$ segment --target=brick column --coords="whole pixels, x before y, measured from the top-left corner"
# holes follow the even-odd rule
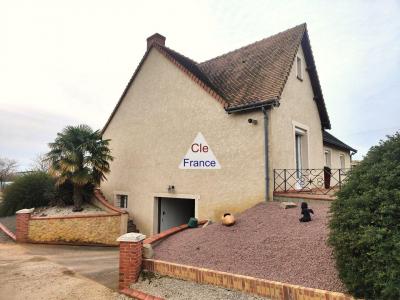
[[[119,290],[129,287],[130,284],[137,282],[141,270],[142,264],[142,253],[143,241],[146,237],[145,235],[138,233],[128,233],[121,236],[116,240],[120,242],[119,277]]]
[[[19,242],[28,242],[29,240],[28,236],[29,230],[29,221],[31,213],[34,211],[34,207],[30,209],[23,209],[16,212],[16,241]]]

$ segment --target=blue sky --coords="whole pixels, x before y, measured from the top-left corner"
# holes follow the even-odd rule
[[[145,50],[147,37],[156,32],[166,35],[168,46],[199,62],[232,50],[307,21],[310,38],[325,99],[332,125],[331,133],[359,150],[356,158],[361,158],[373,144],[400,128],[400,1],[110,1],[0,1],[0,35],[2,39],[0,52],[0,156],[15,159],[19,162],[20,170],[28,168],[37,154],[47,152],[47,143],[52,141],[60,130],[67,125],[85,123],[97,129],[102,128]]]

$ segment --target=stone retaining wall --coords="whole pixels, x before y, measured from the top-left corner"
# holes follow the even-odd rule
[[[121,232],[121,224],[123,216],[120,214],[107,214],[105,215],[69,216],[63,217],[32,217],[29,219],[28,238],[29,242],[50,243],[92,244],[109,245],[118,245],[117,238],[125,232]]]
[[[70,215],[66,216],[34,217],[31,214],[34,209],[25,209],[17,212],[17,225],[16,238],[17,242],[60,244],[89,245],[97,245],[118,246],[117,238],[127,232],[128,213],[112,206],[107,202],[99,191],[95,191],[93,203],[97,206],[102,208],[108,212],[104,214]]]

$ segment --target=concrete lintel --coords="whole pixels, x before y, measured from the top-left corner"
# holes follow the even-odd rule
[[[146,237],[145,235],[138,233],[130,232],[132,233],[128,233],[124,234],[117,239],[118,242],[139,242],[145,239]]]
[[[35,208],[31,208],[29,209],[23,209],[16,211],[16,214],[29,214],[33,212]]]

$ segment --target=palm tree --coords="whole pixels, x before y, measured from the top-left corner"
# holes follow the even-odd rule
[[[59,186],[68,182],[72,183],[73,187],[73,196],[74,206],[73,211],[82,211],[83,191],[89,185],[98,186],[102,180],[106,179],[105,174],[110,172],[110,168],[109,161],[114,160],[108,147],[110,140],[103,140],[99,130],[94,131],[87,125],[79,125],[77,126],[67,126],[62,132],[57,134],[57,137],[53,143],[49,143],[50,151],[47,155],[47,159],[50,163],[50,173],[56,177],[56,184]]]

